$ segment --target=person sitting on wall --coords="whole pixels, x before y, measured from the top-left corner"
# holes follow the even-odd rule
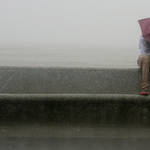
[[[141,67],[142,69],[142,76],[141,89],[142,87],[141,95],[149,95],[148,90],[148,80],[149,76],[150,60],[150,42],[146,40],[146,39],[141,36],[140,35],[139,45],[138,56],[137,63],[140,69]]]

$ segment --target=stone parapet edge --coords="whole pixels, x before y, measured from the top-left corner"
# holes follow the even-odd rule
[[[59,101],[83,101],[81,100],[88,101],[110,101],[116,102],[114,101],[123,102],[129,101],[134,102],[141,102],[139,103],[146,102],[150,102],[150,96],[144,96],[133,94],[0,94],[0,101],[5,100],[16,101],[20,100],[18,101],[25,100],[23,101],[39,100],[43,100],[54,101],[52,100]]]

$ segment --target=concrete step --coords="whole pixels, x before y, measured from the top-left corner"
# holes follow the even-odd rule
[[[150,123],[150,98],[145,96],[122,94],[124,95],[116,94],[97,94],[99,95],[93,94],[15,94],[0,94],[0,122],[3,124],[30,123],[43,123],[60,124],[64,125],[68,124],[73,125],[84,125],[88,124],[94,126],[115,126],[119,125],[134,126],[140,126],[149,127]]]

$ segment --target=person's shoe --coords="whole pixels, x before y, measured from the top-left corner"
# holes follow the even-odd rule
[[[142,95],[149,95],[148,91],[146,90],[147,91],[143,91],[139,94]]]

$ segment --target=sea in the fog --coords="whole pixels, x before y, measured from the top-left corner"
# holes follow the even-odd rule
[[[0,48],[0,66],[24,66],[45,67],[77,67],[96,68],[137,68],[137,49],[135,48],[85,48],[71,47],[69,48]]]

